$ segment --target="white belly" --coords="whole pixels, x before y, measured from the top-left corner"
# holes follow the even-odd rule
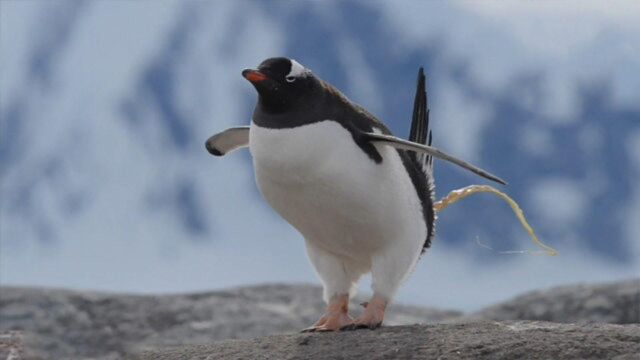
[[[376,164],[355,144],[350,133],[335,121],[323,121],[290,129],[269,129],[260,127],[252,123],[250,130],[250,151],[253,157],[257,184],[266,201],[308,240],[337,255],[369,263],[372,255],[393,245],[415,246],[418,253],[426,237],[426,230],[420,200],[396,150],[386,146],[376,147],[384,159],[381,164]]]

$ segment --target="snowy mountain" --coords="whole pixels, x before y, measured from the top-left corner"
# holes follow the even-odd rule
[[[452,206],[440,215],[433,252],[426,255],[401,296],[405,301],[439,303],[455,294],[461,298],[451,305],[470,309],[528,289],[562,282],[627,277],[640,270],[638,236],[640,229],[640,75],[639,7],[631,2],[609,7],[588,2],[554,4],[500,5],[493,3],[350,2],[166,1],[159,2],[3,1],[1,5],[0,80],[0,222],[0,276],[3,283],[70,286],[128,291],[184,291],[264,281],[306,281],[314,279],[298,234],[266,206],[254,186],[249,154],[238,152],[222,159],[209,157],[202,144],[209,135],[230,126],[248,123],[255,100],[254,90],[239,74],[243,68],[254,67],[266,57],[282,55],[293,57],[382,119],[398,135],[407,136],[417,67],[425,65],[435,145],[504,177],[510,184],[505,190],[518,201],[542,240],[561,251],[560,259],[500,255],[497,251],[533,248],[508,207],[493,197],[483,194]],[[481,180],[446,164],[436,163],[437,195]],[[464,300],[465,283],[472,281],[495,291],[484,298]]]

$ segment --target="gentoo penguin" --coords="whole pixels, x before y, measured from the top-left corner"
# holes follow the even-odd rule
[[[394,136],[382,122],[293,59],[279,57],[265,60],[257,69],[246,69],[241,73],[258,91],[258,99],[250,126],[229,129],[208,139],[205,146],[212,155],[220,156],[238,148],[248,147],[252,156],[257,186],[269,205],[303,235],[308,256],[324,286],[323,296],[327,306],[326,313],[307,331],[329,331],[364,327],[375,328],[382,324],[385,309],[400,285],[414,267],[424,249],[428,248],[434,235],[434,185],[432,175],[432,156],[452,162],[487,178],[504,184],[504,180],[430,146],[424,75],[420,69],[409,142]],[[370,271],[372,275],[373,295],[360,317],[353,319],[348,315],[348,302],[360,277]]]

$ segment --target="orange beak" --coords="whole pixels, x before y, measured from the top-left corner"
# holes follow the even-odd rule
[[[242,71],[242,76],[252,83],[257,83],[263,81],[267,79],[266,75],[257,70],[250,69],[246,69]]]

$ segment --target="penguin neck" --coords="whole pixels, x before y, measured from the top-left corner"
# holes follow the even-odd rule
[[[297,127],[329,119],[325,111],[323,111],[323,106],[326,102],[325,96],[320,96],[314,101],[302,101],[295,104],[286,104],[285,110],[281,110],[282,103],[270,104],[269,99],[261,96],[255,108],[253,115],[253,120],[256,125],[267,128],[275,128],[280,129]]]
[[[262,112],[275,115],[285,113],[290,105],[286,100],[280,97],[267,94],[259,94],[258,104],[257,106]]]
[[[255,108],[252,119],[255,124],[261,127],[268,128],[277,129],[292,128],[304,125],[314,121],[309,121],[310,119],[299,109],[294,108],[283,111],[276,111],[261,101],[259,101]]]

